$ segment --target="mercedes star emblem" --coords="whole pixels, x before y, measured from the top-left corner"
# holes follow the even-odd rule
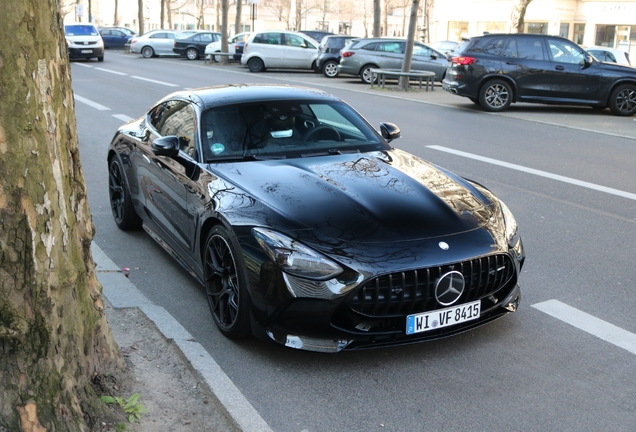
[[[441,276],[437,282],[435,289],[435,295],[438,303],[443,306],[449,306],[456,302],[461,296],[465,287],[465,281],[462,273],[455,271],[451,271]]]

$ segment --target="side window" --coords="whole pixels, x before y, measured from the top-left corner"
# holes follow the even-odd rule
[[[609,52],[605,52],[605,56],[609,62],[610,61],[615,63],[619,63],[618,62],[616,58],[613,54],[614,53]]]
[[[378,44],[376,43],[371,43],[362,47],[361,49],[371,51],[375,51],[377,47]]]
[[[433,51],[429,48],[423,45],[417,44],[416,42],[413,47],[413,55],[426,57],[430,57],[432,55]]]
[[[403,53],[404,43],[396,42],[384,42],[382,43],[378,43],[376,50],[379,51],[393,53]]]
[[[516,37],[517,53],[517,57],[519,58],[539,60],[545,60],[545,58],[543,50],[542,41],[540,38],[528,37]]]
[[[553,61],[558,63],[577,64],[584,64],[585,58],[585,54],[582,50],[572,43],[568,41],[557,39],[549,39],[548,42],[549,50]]]
[[[499,37],[495,38],[491,38],[486,44],[483,48],[483,53],[499,56],[504,55],[506,46],[507,38],[503,37]]]
[[[281,34],[279,33],[263,33],[258,35],[254,38],[254,42],[257,43],[273,45],[281,45]]]
[[[518,56],[517,43],[516,38],[509,38],[508,41],[507,45],[502,55],[506,57],[515,58],[519,57]]]
[[[307,42],[301,37],[296,35],[286,34],[285,35],[285,45],[287,46],[300,47],[304,47],[308,46]]]
[[[150,114],[150,122],[161,136],[167,136],[174,135],[178,137],[180,142],[180,149],[189,154],[190,156],[195,157],[196,141],[196,121],[195,113],[191,106],[185,102],[177,100],[170,100],[156,107]]]
[[[156,33],[152,35],[148,38],[155,39],[164,39],[169,37],[165,34],[167,33]]]

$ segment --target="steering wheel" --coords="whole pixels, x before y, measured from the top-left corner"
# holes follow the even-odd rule
[[[341,141],[341,137],[337,129],[332,126],[328,125],[320,125],[316,127],[308,130],[303,137],[303,141],[316,141],[315,137],[319,134],[321,139],[324,139],[337,141]]]

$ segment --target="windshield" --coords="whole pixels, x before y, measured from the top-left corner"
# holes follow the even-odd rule
[[[65,25],[65,34],[68,36],[73,36],[88,35],[97,36],[98,33],[95,27],[91,25]]]
[[[269,101],[259,103],[225,106],[211,109],[203,113],[201,122],[204,159],[209,162],[231,158],[244,158],[257,156],[286,157],[303,157],[315,155],[383,150],[390,148],[366,122],[347,104],[336,102],[307,102]]]

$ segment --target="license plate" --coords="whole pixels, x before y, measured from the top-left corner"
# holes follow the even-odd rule
[[[90,50],[81,50],[81,53],[91,53],[94,51]]]
[[[480,314],[480,301],[477,301],[430,312],[426,313],[415,314],[407,316],[406,334],[412,334],[434,330],[441,328],[450,326],[469,321],[478,319]]]

